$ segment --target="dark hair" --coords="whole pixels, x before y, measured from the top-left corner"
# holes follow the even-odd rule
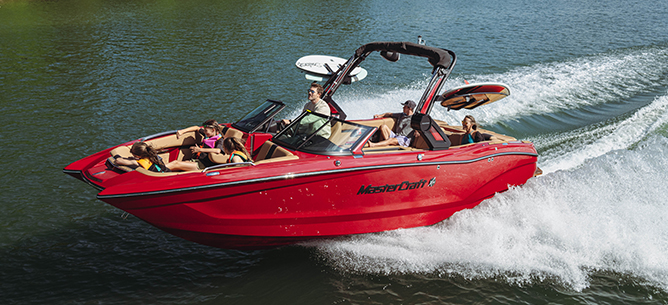
[[[246,158],[250,160],[250,155],[241,139],[233,137],[228,137],[223,140],[223,146],[224,150],[231,152],[235,151],[240,151],[245,154]]]
[[[316,88],[316,90],[321,97],[324,91],[324,88],[319,84],[315,82],[312,82],[310,87],[312,88]]]
[[[165,166],[158,157],[157,151],[151,146],[144,142],[137,142],[132,145],[130,151],[131,153],[141,158],[148,158],[152,163],[161,166]]]
[[[214,119],[209,119],[202,124],[203,127],[210,127],[215,129],[217,133],[222,133],[223,129],[223,127]]]
[[[467,118],[471,121],[472,127],[473,130],[477,130],[478,125],[475,119],[472,115],[467,115],[466,114],[465,119]]]

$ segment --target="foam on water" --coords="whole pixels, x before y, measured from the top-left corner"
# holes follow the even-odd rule
[[[321,242],[312,244],[331,265],[348,272],[391,274],[396,273],[437,273],[442,276],[460,276],[471,279],[494,278],[521,285],[550,280],[578,291],[588,287],[591,275],[600,272],[612,272],[630,276],[668,291],[668,212],[665,194],[668,190],[668,159],[660,157],[668,155],[668,138],[654,135],[632,150],[617,150],[584,162],[584,166],[568,171],[558,171],[529,180],[524,186],[514,188],[485,201],[473,209],[461,211],[445,221],[434,226],[354,236],[334,241]]]
[[[539,165],[545,173],[572,168],[583,164],[585,160],[603,155],[611,151],[619,149],[625,149],[637,144],[643,139],[668,123],[668,96],[661,96],[648,105],[639,109],[631,116],[623,120],[609,124],[599,124],[592,126],[588,126],[565,133],[556,135],[543,135],[533,141],[540,144],[536,146],[541,152]],[[540,147],[556,147],[552,149],[541,150]]]

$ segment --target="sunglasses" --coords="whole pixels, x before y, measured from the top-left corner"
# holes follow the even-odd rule
[[[308,92],[309,93],[315,94],[317,92],[315,90],[309,89]]]

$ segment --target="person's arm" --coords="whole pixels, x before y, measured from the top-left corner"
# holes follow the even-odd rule
[[[198,126],[192,126],[184,129],[178,130],[177,130],[176,134],[176,138],[178,139],[184,134],[190,132],[197,131],[202,127]]]
[[[474,142],[480,142],[485,140],[483,135],[482,134],[481,132],[475,131],[472,135]]]
[[[190,147],[192,153],[204,152],[205,153],[220,153],[223,151],[219,148],[203,148],[195,146],[191,146],[193,147]]]
[[[392,113],[388,112],[389,113],[377,114],[372,117],[377,118],[384,118],[392,116]]]
[[[118,165],[120,165],[132,167],[134,168],[139,167],[139,165],[136,161],[136,160],[129,158],[117,157],[119,158],[115,158],[115,163]]]

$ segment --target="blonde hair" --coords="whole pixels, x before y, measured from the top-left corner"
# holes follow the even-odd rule
[[[475,119],[472,115],[466,115],[465,118],[466,120],[467,118],[471,121],[472,127],[473,130],[477,130],[478,125]]]

